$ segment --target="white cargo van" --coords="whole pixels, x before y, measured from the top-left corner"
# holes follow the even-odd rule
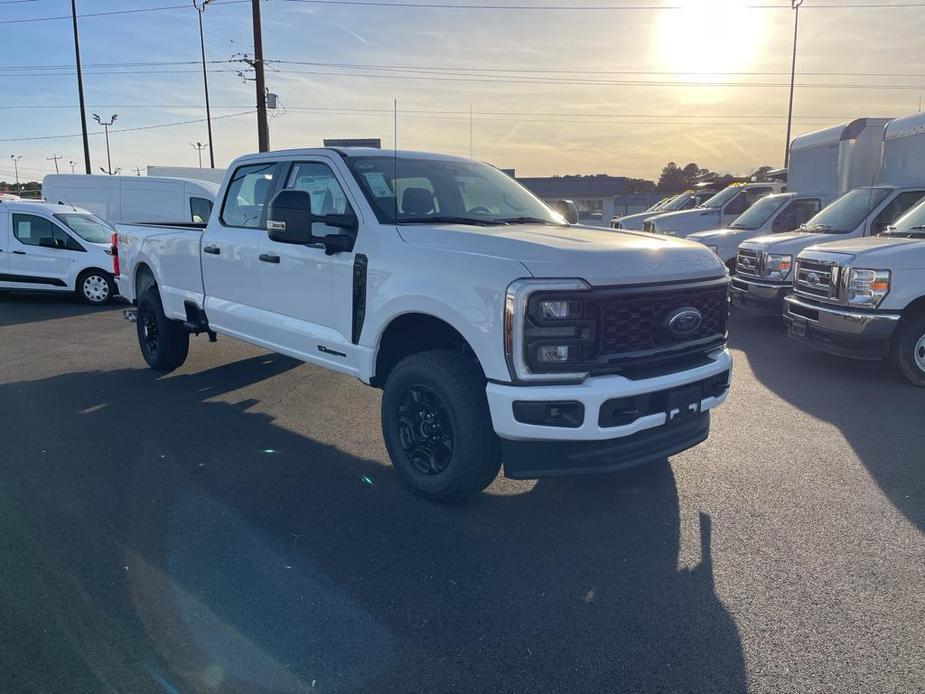
[[[882,145],[882,163],[879,175],[880,184],[855,188],[825,208],[796,232],[755,238],[741,244],[738,250],[732,288],[732,304],[744,310],[765,315],[782,316],[784,297],[792,291],[792,262],[801,251],[811,246],[836,240],[878,235],[925,197],[925,112],[892,120],[884,130]]]
[[[218,185],[200,180],[167,178],[91,175],[54,174],[44,177],[42,190],[44,199],[50,203],[72,205],[86,209],[109,223],[166,222],[185,221],[204,224],[208,221],[218,190]]]
[[[163,177],[199,180],[210,182],[219,185],[222,183],[226,170],[222,168],[205,168],[174,166],[149,165],[146,169],[146,175],[149,177]]]

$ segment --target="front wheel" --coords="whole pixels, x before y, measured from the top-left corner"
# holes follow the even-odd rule
[[[165,315],[156,286],[151,286],[139,297],[136,317],[136,325],[139,344],[144,358],[150,367],[159,371],[169,372],[178,368],[185,362],[189,347],[189,334],[180,321],[171,320]]]
[[[111,301],[115,293],[115,287],[111,275],[103,271],[95,269],[90,269],[81,273],[76,282],[76,291],[80,299],[84,302],[91,305],[102,305]]]
[[[500,446],[491,423],[485,391],[485,379],[478,367],[461,353],[439,350],[412,355],[399,362],[387,379],[383,392],[381,417],[384,440],[391,459],[403,480],[417,493],[429,499],[444,502],[460,502],[488,487],[498,474],[501,465]]]
[[[921,314],[901,323],[893,340],[892,353],[894,363],[908,380],[916,386],[925,387],[925,314]]]

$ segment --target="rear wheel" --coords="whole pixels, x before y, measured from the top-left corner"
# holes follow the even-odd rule
[[[95,269],[89,269],[80,274],[76,283],[76,291],[80,299],[84,302],[93,305],[102,305],[111,301],[116,290],[111,275],[101,270]]]
[[[462,353],[440,350],[412,355],[399,362],[387,379],[383,393],[381,418],[384,438],[391,460],[404,481],[418,494],[435,501],[460,502],[487,487],[496,477],[501,466],[500,446],[491,424],[485,392],[485,379],[478,367]]]
[[[166,316],[156,287],[150,287],[139,297],[136,318],[137,333],[140,347],[145,360],[152,369],[168,372],[180,367],[186,361],[189,345],[189,334],[181,322],[172,320]]]
[[[922,313],[900,324],[892,345],[892,355],[894,363],[908,380],[915,385],[925,388],[925,313]]]

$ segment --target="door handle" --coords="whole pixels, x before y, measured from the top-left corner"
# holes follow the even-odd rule
[[[220,255],[221,250],[218,246],[204,246],[201,250],[205,253],[215,255]]]
[[[15,250],[17,251],[12,251],[13,254],[20,255],[26,255],[27,253],[23,251]]]
[[[276,255],[268,254],[259,254],[259,260],[265,262],[277,264],[281,263],[280,262],[280,256]]]

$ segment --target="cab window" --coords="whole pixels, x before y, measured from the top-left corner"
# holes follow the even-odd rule
[[[228,185],[221,216],[222,223],[227,226],[250,228],[259,228],[270,195],[272,191],[275,163],[262,163],[242,166],[236,169]]]
[[[819,212],[821,208],[821,199],[803,199],[794,201],[788,205],[785,209],[774,221],[771,228],[772,233],[782,233],[796,230]]]
[[[41,246],[57,248],[63,250],[83,250],[69,235],[48,219],[34,215],[22,214],[12,214],[13,235],[21,244],[29,246]]]
[[[892,224],[922,199],[925,195],[925,191],[911,191],[898,194],[877,216],[871,224],[871,229],[870,233],[874,235],[882,233],[887,227]]]
[[[191,221],[196,224],[206,224],[210,218],[213,206],[213,201],[204,198],[190,197],[190,204]]]
[[[293,164],[285,188],[307,191],[311,197],[312,213],[316,215],[340,215],[354,213],[344,191],[331,168],[326,164],[315,162],[305,162]],[[311,233],[316,236],[345,233],[344,229],[315,222]]]

